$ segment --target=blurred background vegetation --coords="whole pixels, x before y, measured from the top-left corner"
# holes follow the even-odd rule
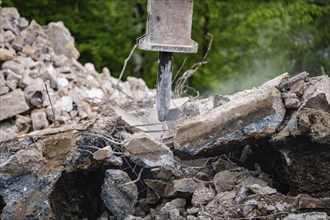
[[[175,54],[174,63],[174,75],[179,69],[186,58],[186,62],[179,76],[193,64],[201,61],[209,43],[208,32],[214,36],[214,41],[208,57],[208,63],[200,68],[189,80],[189,86],[195,88],[204,96],[215,93],[222,94],[228,94],[258,85],[284,72],[288,72],[292,75],[307,70],[311,75],[330,74],[330,0],[194,0],[193,29],[192,38],[199,43],[199,52],[195,54]],[[135,43],[136,38],[144,34],[147,14],[146,10],[147,0],[35,0],[31,1],[23,0],[4,0],[2,6],[12,6],[17,7],[21,15],[29,20],[35,19],[41,26],[53,21],[63,21],[70,30],[75,39],[77,47],[81,54],[79,59],[82,63],[93,62],[99,72],[105,66],[109,68],[112,75],[118,77],[125,60]],[[144,78],[149,87],[154,88],[155,84],[157,67],[157,53],[136,50],[124,75]]]

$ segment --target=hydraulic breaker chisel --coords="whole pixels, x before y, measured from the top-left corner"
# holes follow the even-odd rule
[[[159,121],[165,121],[170,107],[171,94],[172,72],[173,54],[174,52],[183,53],[196,53],[199,45],[191,39],[192,18],[193,10],[193,0],[148,0],[148,4],[147,8],[148,12],[147,25],[147,29],[146,34],[139,38],[138,37],[137,43],[138,47],[143,50],[155,51],[159,51],[158,65],[157,82],[156,102],[158,117]]]
[[[157,80],[156,101],[156,105],[158,117],[159,121],[165,121],[167,113],[168,113],[170,106],[171,94],[172,72],[173,53],[171,52],[159,52],[158,65]]]

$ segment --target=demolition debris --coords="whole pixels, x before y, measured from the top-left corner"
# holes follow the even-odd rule
[[[61,21],[42,27],[35,21],[30,22],[20,16],[16,8],[1,8],[0,47],[0,196],[0,219],[112,219],[126,220],[173,219],[203,220],[211,219],[329,219],[330,201],[330,80],[328,76],[308,77],[308,73],[304,72],[291,78],[285,73],[256,88],[227,96],[218,95],[200,100],[185,98],[171,100],[167,121],[159,123],[155,104],[155,92],[147,88],[143,80],[132,77],[123,82],[111,76],[107,67],[99,74],[91,63],[82,64],[77,61],[79,55],[69,31]]]

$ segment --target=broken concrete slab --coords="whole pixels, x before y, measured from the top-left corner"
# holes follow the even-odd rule
[[[105,205],[111,213],[115,215],[118,220],[122,220],[126,218],[129,214],[134,214],[135,210],[135,205],[137,201],[138,193],[137,186],[133,183],[127,183],[132,181],[131,180],[125,171],[117,170],[110,169],[105,172],[104,182],[102,186],[101,197]]]
[[[228,152],[233,150],[233,148],[228,149],[228,146],[243,145],[241,144],[250,139],[254,139],[269,138],[275,133],[278,126],[282,123],[286,110],[281,98],[281,93],[276,87],[287,74],[283,74],[259,87],[254,89],[235,94],[229,101],[220,106],[205,113],[184,121],[180,123],[176,126],[174,138],[174,149],[184,156],[205,156]]]
[[[25,99],[23,91],[19,89],[18,89],[1,96],[0,97],[1,102],[0,109],[0,121],[2,121],[29,110],[29,107]]]
[[[131,135],[127,134],[127,142],[123,146],[129,154],[133,161],[147,168],[162,166],[173,164],[174,159],[173,158],[173,154],[169,147],[153,138],[153,137],[145,133],[138,132]]]

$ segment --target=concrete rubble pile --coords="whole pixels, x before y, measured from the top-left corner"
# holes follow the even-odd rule
[[[291,78],[285,73],[256,88],[225,96],[217,95],[201,100],[182,98],[173,100],[166,122],[159,123],[154,104],[154,93],[146,87],[144,81],[130,77],[126,83],[112,77],[106,67],[102,73],[97,73],[92,64],[81,65],[76,59],[79,55],[68,30],[59,22],[40,27],[35,21],[29,22],[20,17],[16,9],[4,7],[1,12],[1,87],[1,93],[0,190],[0,219],[75,219],[122,220],[181,219],[196,220],[229,219],[330,219],[330,80],[328,76],[308,77],[308,73],[304,72]],[[53,104],[57,126],[53,126],[54,120],[45,84]]]
[[[35,21],[28,22],[25,18],[20,16],[16,8],[1,8],[0,46],[0,89],[1,101],[0,128],[1,132],[0,142],[31,131],[46,128],[55,123],[60,124],[74,124],[85,118],[90,118],[96,115],[100,107],[99,103],[105,99],[117,106],[130,105],[134,102],[151,101],[155,94],[148,89],[144,81],[130,76],[126,82],[122,82],[110,75],[109,69],[105,67],[101,73],[97,72],[93,64],[89,63],[83,65],[77,61],[79,54],[74,44],[74,40],[69,31],[62,22],[53,22],[43,27]],[[52,107],[49,98],[52,103]]]

